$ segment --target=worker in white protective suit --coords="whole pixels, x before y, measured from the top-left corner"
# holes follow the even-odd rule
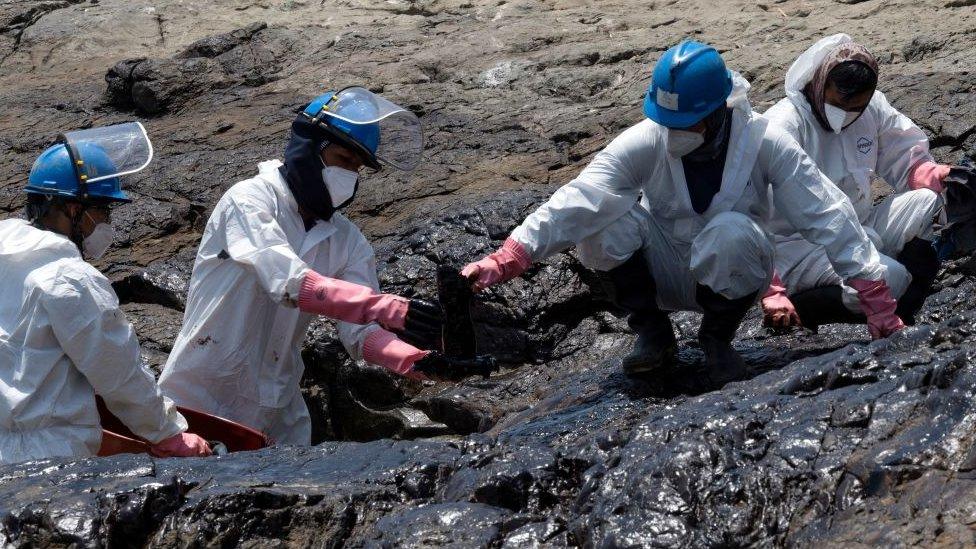
[[[125,318],[109,280],[84,259],[98,259],[111,245],[110,207],[129,200],[120,185],[120,176],[143,169],[151,159],[151,146],[141,124],[132,123],[67,133],[63,142],[46,149],[36,161],[29,176],[26,220],[13,218],[0,221],[0,279],[5,284],[0,296],[0,464],[59,457],[85,457],[98,454],[102,435],[95,394],[130,430],[150,443],[152,454],[160,457],[210,455],[207,442],[186,431],[188,425],[171,401],[161,395],[150,371],[140,361],[140,347],[132,326]]]
[[[850,199],[861,223],[882,255],[881,260],[888,268],[887,282],[899,303],[897,315],[911,325],[940,268],[933,244],[933,227],[943,210],[943,181],[951,167],[935,163],[929,152],[928,139],[920,128],[889,104],[884,94],[877,90],[878,62],[867,50],[844,33],[820,39],[794,62],[786,75],[786,96],[763,115],[772,125],[792,135],[816,164]],[[802,325],[813,328],[828,322],[865,322],[854,290],[835,272],[822,246],[804,240],[797,228],[784,220],[776,220],[776,276],[762,301],[767,323],[775,326]],[[872,204],[871,181],[879,177],[896,191],[877,204]]]
[[[283,163],[274,159],[259,164],[257,175],[233,185],[217,203],[204,231],[191,278],[183,326],[159,381],[163,391],[180,404],[225,417],[260,430],[280,444],[309,445],[311,440],[311,421],[299,387],[304,368],[300,352],[307,327],[316,314],[337,320],[339,339],[352,358],[385,367],[395,373],[414,378],[447,377],[452,361],[433,349],[443,329],[440,308],[432,303],[380,293],[373,249],[358,228],[338,211],[354,199],[362,166],[378,169],[383,165],[406,170],[414,169],[423,150],[420,123],[414,114],[358,86],[316,97],[295,120]]]
[[[476,290],[516,277],[533,263],[575,244],[583,264],[601,273],[616,304],[630,313],[629,323],[638,336],[633,352],[622,360],[628,374],[647,374],[675,362],[676,340],[667,311],[691,310],[704,312],[698,338],[705,355],[706,374],[714,381],[733,379],[743,374],[743,363],[730,343],[745,314],[770,283],[775,253],[765,226],[770,208],[770,193],[778,211],[797,226],[807,239],[825,247],[836,270],[860,290],[863,304],[884,335],[900,327],[877,251],[862,229],[848,199],[822,175],[793,139],[752,111],[746,96],[748,84],[742,77],[728,70],[715,48],[687,40],[668,50],[657,63],[644,105],[645,119],[619,135],[571,182],[559,189],[515,230],[500,250],[462,269]]]

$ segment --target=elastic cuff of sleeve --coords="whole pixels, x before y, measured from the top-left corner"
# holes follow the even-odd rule
[[[312,296],[318,286],[324,282],[327,278],[312,270],[309,270],[305,275],[301,285],[298,303],[300,308],[306,307],[311,304]]]
[[[949,166],[942,165],[930,160],[924,160],[917,163],[910,169],[908,182],[910,189],[916,190],[925,188],[933,191],[940,194],[944,189],[942,181],[951,169]]]
[[[529,255],[522,244],[510,237],[503,244],[502,249],[508,251],[516,261],[519,267],[523,270],[528,269],[532,262]]]
[[[364,361],[375,364],[379,364],[378,360],[383,357],[381,353],[383,348],[396,338],[394,334],[384,329],[379,329],[373,331],[368,334],[363,343],[362,350],[362,356]]]
[[[397,374],[414,379],[425,379],[422,375],[412,371],[412,367],[415,362],[427,355],[430,351],[424,351],[398,339],[396,335],[385,330],[375,330],[366,337],[363,346],[363,358],[366,362],[381,366]]]
[[[285,287],[285,294],[282,300],[283,304],[290,307],[296,307],[298,306],[301,294],[309,273],[315,273],[309,269],[304,269],[298,276],[288,281]]]
[[[873,315],[886,314],[893,314],[898,304],[891,295],[885,279],[874,281],[862,279],[851,279],[846,283],[858,292],[858,297],[862,310],[869,318]]]
[[[382,300],[389,305],[381,308],[378,320],[381,325],[388,329],[401,330],[405,328],[406,317],[409,311],[410,301],[406,298],[391,294],[384,294]]]
[[[887,287],[886,281],[882,278],[875,280],[858,277],[848,279],[845,284],[853,288],[859,292],[866,291],[872,291],[882,286]]]
[[[778,273],[774,272],[770,283],[769,287],[763,297],[763,299],[773,296],[781,294],[785,296],[786,294],[786,288]]]

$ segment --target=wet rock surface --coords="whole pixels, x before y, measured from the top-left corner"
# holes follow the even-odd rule
[[[424,385],[349,361],[327,320],[312,323],[303,351],[307,372],[302,386],[314,420],[316,447],[271,449],[204,460],[155,460],[141,455],[0,467],[0,538],[15,546],[160,545],[494,546],[971,545],[976,542],[974,365],[976,268],[965,258],[947,264],[916,328],[874,344],[863,327],[826,326],[818,333],[770,334],[761,327],[758,309],[749,314],[736,343],[750,367],[749,378],[720,388],[700,380],[696,314],[673,314],[681,350],[678,368],[654,380],[629,380],[618,369],[634,338],[606,300],[595,278],[569,251],[534,266],[523,278],[485,292],[473,306],[479,350],[497,355],[503,369],[489,379]],[[139,118],[145,123],[156,148],[156,161],[128,183],[135,200],[113,213],[120,240],[98,265],[110,278],[143,344],[143,360],[161,369],[180,325],[195,249],[211,207],[231,184],[254,173],[257,161],[280,156],[294,109],[326,88],[365,83],[421,115],[428,138],[424,163],[411,175],[383,172],[367,177],[349,213],[375,245],[383,290],[427,299],[435,297],[438,264],[462,264],[497,248],[515,225],[619,131],[640,119],[639,100],[659,52],[685,35],[712,42],[753,84],[751,99],[760,111],[782,96],[782,74],[796,55],[825,32],[848,31],[882,59],[882,87],[891,101],[927,130],[939,160],[952,161],[976,145],[972,44],[976,15],[967,3],[810,0],[708,2],[476,2],[450,1],[306,2],[68,0],[0,3],[0,169],[0,217],[16,215],[32,160],[64,130]]]
[[[326,442],[311,448],[276,448],[204,460],[155,460],[142,456],[24,464],[0,468],[0,507],[4,511],[3,532],[10,543],[148,543],[164,546],[283,542],[296,544],[509,546],[554,545],[639,546],[853,543],[875,544],[922,543],[971,544],[974,513],[973,447],[976,371],[972,364],[976,314],[943,313],[939,304],[974,297],[976,284],[969,279],[934,296],[926,316],[949,315],[943,323],[913,328],[882,343],[853,343],[828,354],[804,359],[699,396],[659,395],[655,385],[629,381],[617,372],[627,339],[602,334],[577,361],[554,360],[546,373],[529,371],[528,377],[547,378],[533,405],[513,411],[483,434],[421,441]],[[469,382],[454,390],[490,402],[486,395],[520,384],[511,374],[504,374],[487,382]],[[837,334],[781,336],[798,347],[839,345]]]

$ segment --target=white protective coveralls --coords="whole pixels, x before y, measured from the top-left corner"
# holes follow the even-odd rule
[[[56,457],[85,457],[97,454],[101,443],[101,427],[94,394],[102,396],[108,408],[132,431],[154,444],[185,431],[188,425],[171,401],[161,396],[151,372],[141,362],[139,344],[132,326],[125,318],[108,278],[83,260],[76,245],[63,235],[35,228],[22,219],[0,220],[0,278],[5,286],[0,294],[0,464]]]
[[[296,306],[302,280],[308,271],[379,289],[373,248],[355,225],[338,212],[328,222],[320,220],[307,232],[295,199],[278,170],[282,162],[275,160],[260,163],[258,176],[236,183],[218,201],[205,229],[193,269],[183,326],[160,378],[161,389],[178,403],[224,417],[265,432],[277,443],[307,445],[311,442],[311,420],[299,386],[305,368],[300,353],[308,325],[316,315],[301,312]],[[359,325],[337,321],[339,338],[354,361],[362,358],[362,344],[369,333],[381,327],[377,324]]]
[[[821,127],[802,91],[817,69],[838,45],[853,41],[847,34],[836,34],[820,40],[800,56],[789,69],[786,78],[786,96],[763,115],[770,123],[792,135],[825,175],[849,197],[866,231],[882,255],[882,262],[888,266],[887,282],[894,298],[901,297],[912,278],[903,266],[892,258],[899,254],[907,242],[917,237],[928,239],[932,237],[934,221],[942,210],[942,199],[929,189],[908,190],[908,181],[911,168],[921,161],[931,161],[926,134],[908,118],[892,107],[880,91],[875,92],[866,110],[857,120],[837,134]],[[821,286],[841,284],[842,280],[832,268],[822,248],[804,240],[789,223],[777,218],[773,225],[776,233],[776,267],[790,294]],[[873,206],[870,182],[877,177],[883,178],[896,192]],[[861,311],[854,289],[844,286],[844,302],[854,312]]]
[[[701,310],[694,296],[697,282],[732,300],[767,288],[773,269],[773,246],[764,227],[770,212],[770,195],[779,210],[813,242],[825,246],[836,268],[843,276],[879,280],[886,272],[874,247],[858,223],[855,212],[842,193],[820,173],[796,142],[785,132],[769,127],[766,120],[753,112],[745,94],[750,86],[740,75],[734,74],[734,88],[727,104],[733,109],[730,140],[720,189],[703,215],[693,210],[681,160],[669,156],[666,149],[667,129],[648,119],[630,127],[603,149],[575,179],[559,189],[512,233],[535,262],[576,243],[582,263],[595,270],[609,270],[625,262],[636,250],[642,250],[657,284],[657,301],[663,310]]]

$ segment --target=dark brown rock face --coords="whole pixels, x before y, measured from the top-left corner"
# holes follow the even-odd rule
[[[767,334],[753,310],[735,343],[749,364],[749,378],[720,388],[698,379],[697,316],[674,315],[680,346],[680,367],[652,383],[628,380],[618,370],[633,337],[571,250],[533,266],[524,277],[479,295],[472,309],[480,351],[496,354],[504,368],[489,379],[424,385],[350,362],[328,321],[313,322],[302,352],[307,366],[303,389],[315,423],[315,448],[274,448],[207,460],[156,460],[141,455],[0,467],[0,540],[13,546],[173,546],[297,545],[509,547],[588,546],[973,545],[976,451],[975,270],[965,257],[947,263],[916,327],[874,344],[863,327],[826,327],[819,333]],[[976,79],[971,45],[976,14],[966,2],[800,1],[577,2],[428,0],[243,2],[84,0],[29,2],[0,2],[0,199],[0,216],[16,215],[32,160],[64,130],[138,119],[145,123],[157,152],[152,166],[128,181],[135,200],[113,216],[121,237],[99,266],[108,274],[143,344],[144,361],[159,370],[179,329],[194,252],[211,207],[231,184],[254,173],[258,161],[281,156],[294,110],[326,89],[361,83],[411,108],[423,121],[427,139],[424,161],[416,172],[370,174],[348,213],[375,245],[383,290],[430,299],[436,296],[435,273],[441,264],[461,265],[495,249],[519,222],[617,133],[641,118],[639,104],[654,62],[664,49],[686,35],[713,43],[752,83],[751,99],[760,111],[782,96],[783,74],[796,55],[825,33],[849,32],[882,59],[882,90],[929,133],[937,159],[953,162],[976,145]]]

